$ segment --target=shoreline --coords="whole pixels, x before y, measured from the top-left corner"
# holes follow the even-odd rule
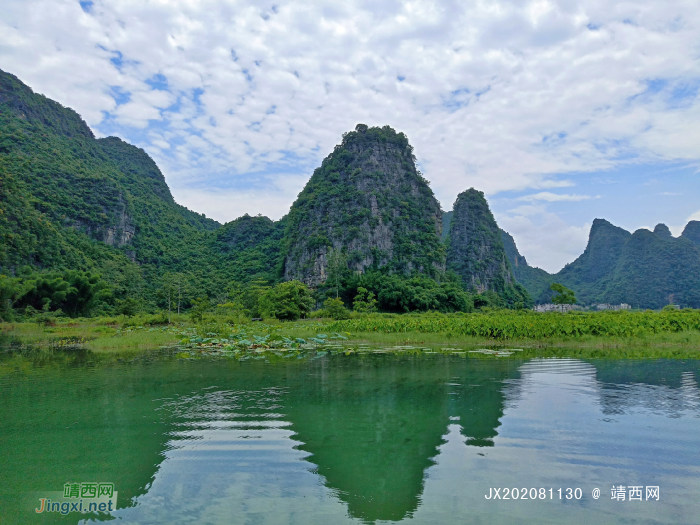
[[[450,331],[420,332],[415,331],[393,332],[376,331],[338,332],[331,330],[339,322],[331,320],[307,320],[295,322],[266,321],[231,325],[224,323],[193,324],[183,318],[169,325],[147,325],[131,326],[131,320],[115,324],[114,319],[70,320],[46,327],[33,323],[0,323],[0,352],[11,353],[33,349],[55,351],[80,349],[102,357],[134,356],[165,348],[197,355],[222,355],[235,358],[269,353],[282,355],[290,351],[305,354],[327,351],[335,353],[451,354],[463,354],[471,358],[494,358],[489,354],[479,354],[476,350],[517,350],[510,355],[497,357],[523,358],[550,357],[633,359],[657,358],[700,359],[700,330],[689,330],[632,336],[587,335],[505,339],[458,335]]]

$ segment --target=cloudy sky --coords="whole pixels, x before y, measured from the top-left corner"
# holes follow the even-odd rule
[[[458,193],[472,186],[486,192],[500,226],[512,233],[530,263],[554,272],[583,252],[592,220],[599,216],[630,230],[665,222],[677,236],[689,218],[700,219],[700,7],[696,0],[551,0],[403,1],[335,0],[260,2],[218,0],[3,0],[0,4],[0,69],[13,73],[36,91],[77,110],[99,136],[116,135],[145,149],[159,164],[177,201],[224,223],[246,213],[282,217],[317,165],[355,124],[389,125],[408,134],[421,168],[446,212]]]

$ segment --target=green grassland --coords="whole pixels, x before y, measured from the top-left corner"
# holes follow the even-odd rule
[[[521,357],[700,358],[700,310],[683,310],[675,312],[626,312],[547,314],[507,311],[457,315],[429,314],[373,314],[340,321],[329,319],[309,319],[291,322],[268,319],[261,322],[235,322],[224,316],[212,314],[195,323],[186,315],[173,315],[169,324],[164,314],[127,317],[58,320],[53,327],[30,322],[0,324],[0,347],[5,351],[31,348],[49,350],[82,348],[104,357],[143,353],[165,347],[185,357],[215,355],[242,358],[266,352],[304,354],[327,351],[349,353],[377,352],[388,353],[461,353],[476,358],[492,358],[496,354],[475,352],[484,349],[506,352],[495,357]]]

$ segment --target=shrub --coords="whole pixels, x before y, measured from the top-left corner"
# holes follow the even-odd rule
[[[265,316],[283,320],[296,320],[303,317],[312,310],[314,303],[310,290],[306,285],[296,280],[277,284],[275,287],[266,291],[259,301],[261,313]]]
[[[324,312],[326,316],[338,320],[346,319],[349,317],[349,313],[347,309],[346,309],[342,300],[338,298],[329,298],[324,301]]]

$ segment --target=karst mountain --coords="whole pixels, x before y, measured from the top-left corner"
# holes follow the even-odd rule
[[[174,271],[188,276],[190,287],[213,298],[233,282],[272,283],[297,279],[314,288],[325,285],[333,265],[342,264],[344,275],[359,276],[371,271],[406,278],[418,276],[438,282],[460,282],[463,289],[477,296],[490,294],[509,307],[550,299],[549,285],[556,281],[572,288],[582,302],[628,302],[634,306],[658,308],[671,302],[700,308],[700,222],[691,221],[678,239],[663,225],[630,233],[601,219],[594,221],[586,252],[555,275],[530,267],[510,235],[499,229],[482,192],[472,188],[460,194],[451,211],[444,214],[426,179],[417,171],[413,149],[405,135],[389,127],[371,127],[361,124],[345,135],[314,172],[285,217],[278,221],[245,215],[224,225],[175,203],[162,172],[146,152],[115,137],[97,139],[78,113],[33,91],[13,75],[0,70],[0,273],[13,276],[28,266],[36,270],[71,269],[98,271],[118,294],[152,295],[159,278]]]

